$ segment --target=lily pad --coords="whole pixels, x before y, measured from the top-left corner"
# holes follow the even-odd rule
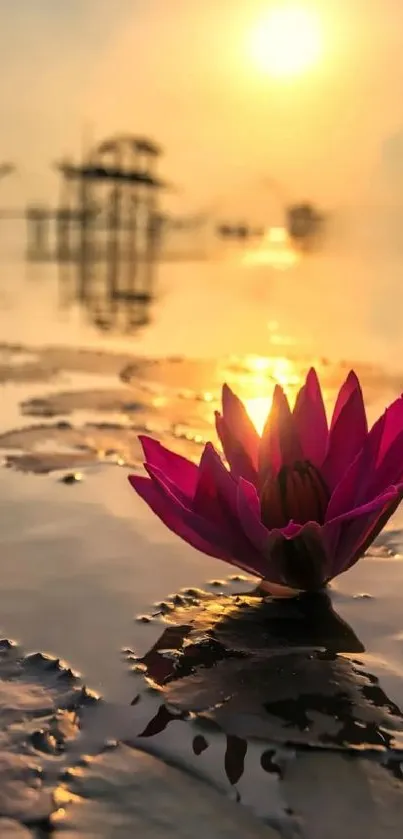
[[[23,836],[27,835],[24,826],[40,832],[50,828],[53,816],[58,809],[58,798],[59,776],[71,759],[69,755],[70,744],[78,738],[80,729],[80,713],[84,707],[97,702],[97,698],[85,689],[78,676],[57,659],[40,653],[25,656],[19,647],[4,639],[0,644],[0,836]]]
[[[138,432],[145,429],[130,427],[116,423],[89,423],[75,427],[64,421],[51,424],[40,424],[13,430],[0,434],[0,448],[5,451],[4,457],[6,464],[26,472],[46,473],[56,470],[82,468],[100,460],[120,464],[126,463],[135,467],[140,467],[142,462],[141,448],[138,439]],[[6,450],[14,450],[9,455]]]
[[[248,596],[203,597],[197,605],[181,606],[168,616],[175,624],[167,628],[157,643],[138,663],[143,666],[147,679],[163,693],[165,702],[177,713],[195,714],[199,719],[219,727],[228,736],[245,742],[250,738],[296,747],[347,750],[378,750],[403,749],[403,716],[400,709],[387,697],[377,679],[367,669],[364,647],[351,628],[335,613],[328,595],[321,594],[284,601]]]

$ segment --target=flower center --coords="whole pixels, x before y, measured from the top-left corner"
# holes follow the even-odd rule
[[[261,493],[261,515],[262,521],[268,528],[285,527],[291,520],[299,524],[304,524],[309,521],[315,521],[322,525],[330,497],[329,491],[320,473],[313,464],[308,461],[299,461],[290,466],[284,465],[277,474],[268,478],[263,486]]]

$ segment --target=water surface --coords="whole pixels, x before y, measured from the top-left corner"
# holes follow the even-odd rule
[[[134,330],[128,314],[104,311],[102,331],[92,308],[76,302],[72,277],[59,282],[53,266],[23,266],[12,247],[0,270],[1,325],[0,376],[2,395],[0,445],[5,468],[1,469],[1,558],[0,623],[4,640],[1,649],[1,773],[6,794],[0,800],[3,835],[45,835],[52,830],[68,836],[127,836],[136,826],[146,835],[198,835],[198,812],[204,812],[214,836],[267,835],[312,836],[323,822],[316,809],[318,785],[334,816],[327,836],[339,835],[341,801],[352,810],[351,788],[358,795],[362,836],[370,823],[384,836],[398,835],[386,809],[400,817],[401,710],[403,706],[402,515],[399,511],[370,555],[337,581],[331,591],[331,606],[318,614],[299,645],[274,613],[248,621],[255,580],[231,579],[236,571],[189,548],[162,527],[129,488],[127,474],[142,467],[137,433],[148,432],[197,461],[205,440],[214,438],[213,418],[224,379],[244,398],[257,427],[262,428],[275,382],[281,382],[292,399],[311,363],[318,367],[328,406],[352,362],[361,376],[370,419],[401,391],[403,378],[394,352],[400,341],[384,296],[379,309],[379,266],[364,262],[360,254],[320,254],[286,269],[234,259],[210,264],[163,266],[148,323]],[[237,594],[242,621],[234,629],[232,605]],[[160,808],[156,813],[147,799],[157,789]],[[260,639],[248,634],[250,625],[262,627]],[[393,286],[395,268],[391,262],[387,281]]]

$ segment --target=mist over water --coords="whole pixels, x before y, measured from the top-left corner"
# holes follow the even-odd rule
[[[0,264],[0,328],[3,341],[70,343],[123,346],[151,356],[181,355],[197,357],[250,353],[265,355],[273,353],[301,353],[338,360],[379,362],[389,368],[398,369],[402,366],[403,255],[398,232],[399,210],[385,210],[381,206],[349,213],[349,231],[338,230],[338,219],[329,220],[329,236],[318,253],[305,256],[284,271],[269,264],[247,264],[240,253],[215,261],[162,263],[158,270],[155,301],[152,306],[150,324],[131,336],[106,335],[101,337],[75,302],[68,311],[60,308],[62,286],[58,285],[58,269],[52,264],[26,265],[23,260],[24,228],[18,223],[0,222],[2,257]]]
[[[193,356],[292,349],[336,358],[376,360],[399,369],[403,347],[401,331],[403,248],[401,233],[403,214],[403,150],[401,108],[401,9],[396,0],[368,4],[360,0],[331,0],[325,5],[311,1],[323,15],[325,47],[323,63],[310,75],[284,83],[258,73],[246,49],[248,32],[268,6],[261,0],[247,4],[217,0],[200,5],[196,0],[172,0],[169,9],[163,0],[135,4],[122,0],[114,6],[94,0],[60,9],[47,0],[36,0],[36,11],[24,0],[18,13],[11,6],[4,10],[1,29],[3,73],[0,88],[0,112],[4,123],[0,152],[3,159],[15,158],[18,174],[1,182],[0,206],[24,206],[28,199],[57,204],[58,184],[53,162],[67,153],[79,157],[85,148],[115,132],[145,133],[164,145],[161,173],[175,186],[163,199],[164,209],[186,215],[207,207],[213,218],[232,217],[269,225],[280,223],[285,202],[309,199],[329,215],[324,247],[283,272],[264,264],[243,265],[239,259],[216,263],[168,264],[161,265],[151,325],[129,341],[137,350],[156,355],[179,353]],[[57,295],[53,266],[31,266],[28,275],[22,261],[24,226],[0,220],[0,322],[3,339],[11,339],[100,342],[95,330],[75,310],[55,318]],[[18,317],[9,317],[11,302],[18,303]]]

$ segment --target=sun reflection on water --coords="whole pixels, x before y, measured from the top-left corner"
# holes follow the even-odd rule
[[[303,376],[296,363],[292,359],[280,356],[276,357],[266,357],[249,355],[243,359],[242,369],[237,371],[236,381],[233,382],[234,388],[243,401],[250,416],[257,430],[261,434],[271,407],[275,384],[280,384],[283,388],[291,403],[293,405],[297,391],[302,384]]]
[[[274,389],[277,384],[282,387],[288,399],[291,409],[293,409],[298,392],[303,385],[310,367],[314,367],[319,377],[327,417],[330,422],[338,389],[345,377],[345,368],[329,367],[329,362],[325,359],[279,355],[265,356],[248,354],[240,356],[234,355],[217,366],[215,375],[217,386],[216,391],[200,391],[202,399],[207,409],[204,416],[208,424],[214,426],[214,411],[221,411],[221,383],[226,382],[243,403],[257,431],[261,436],[272,406]],[[273,326],[279,326],[273,322]]]
[[[278,270],[286,270],[293,267],[300,260],[300,256],[295,249],[285,228],[281,227],[274,227],[268,229],[263,238],[255,245],[244,252],[242,258],[242,265],[253,267],[251,266],[265,265],[270,266]]]
[[[245,406],[250,418],[254,424],[256,429],[261,436],[265,425],[265,423],[272,405],[272,396],[268,397],[254,397],[245,399]]]

